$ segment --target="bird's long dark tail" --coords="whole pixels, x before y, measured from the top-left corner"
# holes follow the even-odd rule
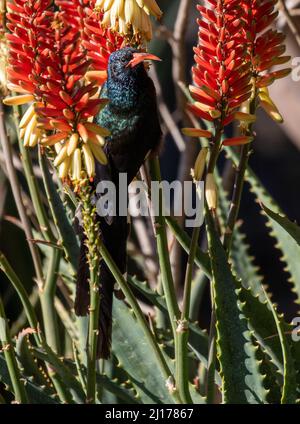
[[[112,308],[115,280],[106,264],[102,261],[100,267],[100,296],[99,329],[97,349],[97,358],[108,359],[110,355],[112,327]],[[107,224],[104,220],[101,223],[101,236],[102,240],[116,264],[123,274],[126,269],[126,259],[127,221],[127,217],[115,217],[111,225]],[[89,270],[86,258],[86,248],[83,235],[81,242],[80,261],[78,270],[76,290],[76,295],[74,308],[77,315],[82,316],[87,315],[89,311]]]

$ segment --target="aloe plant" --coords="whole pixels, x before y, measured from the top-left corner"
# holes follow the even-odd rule
[[[249,185],[290,277],[291,289],[300,302],[300,227],[284,214],[285,205],[278,205],[247,163],[251,151],[255,162],[254,127],[259,106],[278,124],[283,120],[268,91],[268,86],[289,74],[289,69],[274,70],[273,66],[282,65],[291,59],[284,55],[284,37],[276,28],[270,29],[277,16],[275,0],[209,1],[212,7],[198,5],[200,20],[194,22],[189,1],[176,2],[165,11],[165,25],[155,23],[154,38],[149,15],[160,19],[162,12],[154,0],[119,1],[119,8],[108,6],[102,1],[7,0],[0,22],[0,48],[8,73],[2,73],[2,56],[0,60],[0,120],[1,160],[0,189],[11,187],[7,202],[0,200],[1,226],[8,225],[3,216],[22,231],[15,243],[29,268],[21,272],[16,258],[1,244],[0,260],[1,280],[7,292],[0,295],[0,403],[57,404],[61,403],[160,404],[296,404],[300,398],[300,344],[295,326],[279,313],[272,299],[272,282],[267,282],[255,263],[255,256],[239,220],[244,184]],[[183,224],[187,216],[172,216],[166,213],[163,184],[158,189],[158,212],[155,216],[133,217],[128,244],[128,273],[122,274],[102,239],[91,182],[94,177],[95,162],[107,160],[102,147],[108,132],[91,121],[107,103],[96,99],[105,80],[108,55],[125,44],[144,49],[153,37],[150,47],[162,53],[163,38],[171,45],[176,103],[180,125],[164,101],[158,75],[152,69],[164,131],[170,133],[180,152],[179,183],[188,180],[192,166],[193,194],[198,198],[205,218],[191,230]],[[113,306],[112,346],[110,359],[98,359],[96,351],[100,308],[101,267],[104,263],[109,268],[116,282]],[[76,224],[79,208],[83,222],[90,275],[90,314],[85,317],[76,317],[73,306],[80,251]],[[161,182],[164,172],[159,157],[151,155],[136,177],[145,192],[149,209],[155,204],[152,182]],[[185,78],[186,50],[184,45],[186,26],[189,22],[199,31],[193,70],[193,85],[189,86]],[[210,326],[202,329],[198,321],[204,302],[211,303]],[[227,181],[222,170],[221,152],[225,152],[226,160],[234,169],[233,181]],[[226,135],[234,122],[238,124],[232,137]],[[35,24],[25,27],[33,15],[38,17]]]

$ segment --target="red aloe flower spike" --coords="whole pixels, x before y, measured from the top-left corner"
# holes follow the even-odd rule
[[[49,21],[53,13],[51,1],[47,0],[41,0],[37,1],[31,0],[11,0],[6,3],[8,11],[7,16],[8,21],[7,26],[11,33],[7,35],[10,51],[11,51],[9,59],[8,73],[10,82],[13,86],[14,91],[24,93],[24,91],[33,94],[35,93],[35,88],[38,82],[41,71],[40,63],[43,59],[45,55],[43,48],[46,44],[53,45],[53,37]],[[40,60],[35,60],[38,56]]]
[[[214,0],[208,0],[212,7],[197,6],[202,18],[198,19],[199,31],[199,39],[198,46],[194,48],[196,65],[193,69],[193,77],[196,87],[190,87],[190,92],[196,103],[187,107],[197,116],[208,121],[219,121],[222,128],[227,117],[237,108],[242,100],[250,97],[252,85],[248,83],[251,78],[250,68],[251,64],[245,56],[244,47],[246,41],[241,29],[244,23],[238,18],[242,13],[240,2],[236,1]],[[236,80],[240,80],[240,84],[234,85]]]
[[[276,30],[268,28],[276,18],[278,14],[274,9],[277,0],[253,0],[249,2],[249,0],[245,0],[241,2],[245,12],[242,17],[243,23],[242,31],[248,40],[248,44],[247,52],[252,63],[252,71],[261,87],[264,81],[269,85],[272,83],[272,79],[268,78],[264,79],[264,76],[268,76],[270,70],[273,66],[285,63],[289,60],[289,57],[283,56],[285,49],[284,43],[285,35]]]
[[[93,9],[94,4],[91,4],[89,8],[86,8],[86,15],[84,19],[84,28],[83,44],[87,51],[87,56],[92,62],[92,68],[96,70],[106,71],[108,62],[109,55],[114,51],[122,47],[124,43],[124,38],[117,33],[105,28],[101,24],[103,15]],[[94,1],[89,3],[95,3]]]
[[[72,23],[74,30],[80,33],[81,44],[81,48],[92,62],[92,69],[106,72],[109,55],[114,51],[120,48],[124,43],[124,38],[114,31],[112,31],[108,28],[104,28],[102,24],[103,14],[96,10],[95,9],[95,0],[56,0],[56,4],[60,9],[62,18],[66,24]],[[103,78],[99,81],[102,82]]]
[[[193,79],[196,86],[190,89],[192,97],[196,100],[195,104],[188,107],[197,117],[210,121],[219,122],[222,128],[236,118],[235,111],[250,98],[254,85],[259,89],[269,85],[278,78],[282,78],[289,74],[289,68],[272,71],[273,66],[284,64],[290,60],[289,56],[283,56],[285,49],[283,43],[285,36],[276,30],[268,28],[276,18],[277,12],[273,10],[277,0],[206,0],[212,7],[201,6],[197,7],[201,15],[197,22],[199,26],[199,39],[198,46],[194,49],[196,65],[193,69]],[[274,113],[269,114],[279,121],[278,114]],[[266,108],[266,102],[260,100],[262,106]]]
[[[22,93],[23,101],[19,95],[10,101],[9,99],[4,100],[6,104],[24,104],[33,101],[33,106],[28,109],[34,111],[34,105],[38,105],[43,99],[38,91],[38,87],[41,83],[43,76],[41,65],[47,58],[47,46],[53,46],[53,33],[50,25],[53,15],[53,9],[52,2],[48,0],[41,0],[37,1],[29,0],[9,0],[7,3],[7,28],[12,32],[6,34],[9,50],[8,65],[7,70],[8,82],[7,87],[11,90],[18,93]],[[36,145],[41,135],[40,123],[33,111],[30,121],[29,119],[25,127],[23,122],[20,134],[24,139],[24,144],[32,147]]]
[[[247,52],[252,63],[252,71],[255,78],[255,84],[258,92],[263,88],[272,84],[276,79],[286,77],[290,72],[289,68],[280,70],[272,71],[273,66],[281,65],[289,61],[289,56],[283,56],[285,49],[284,43],[285,35],[276,30],[268,28],[276,18],[278,14],[274,9],[277,0],[252,0],[248,6],[249,1],[245,0],[241,2],[247,11],[242,18],[244,22],[243,29],[244,35],[248,34],[248,45]],[[282,118],[275,105],[270,106],[271,98],[269,103],[264,102],[259,95],[260,105],[265,108],[271,117],[278,122],[282,122]]]
[[[11,7],[8,14],[8,24],[12,33],[7,37],[12,51],[9,58],[8,74],[10,81],[10,87],[23,95],[6,100],[7,104],[21,104],[34,100],[34,103],[25,114],[21,122],[25,145],[34,146],[40,138],[41,145],[54,146],[59,157],[55,161],[55,165],[59,167],[59,175],[64,178],[71,173],[70,164],[76,165],[77,172],[73,175],[81,175],[81,170],[86,171],[82,174],[92,177],[95,168],[94,158],[106,164],[106,158],[101,146],[104,144],[93,135],[93,140],[89,141],[88,130],[84,137],[80,137],[79,128],[85,128],[88,119],[94,116],[106,105],[106,100],[93,98],[97,93],[99,88],[95,82],[86,82],[86,74],[91,64],[92,60],[87,57],[86,50],[81,41],[83,34],[83,21],[86,17],[85,11],[88,7],[79,7],[82,2],[57,1],[61,11],[55,12],[51,1],[41,0],[35,2],[31,0],[10,0]],[[66,10],[76,5],[77,12],[72,19],[67,19]],[[107,131],[98,127],[98,134],[107,135]],[[78,155],[82,148],[84,164]],[[89,147],[94,141],[98,141],[96,148]],[[90,2],[83,0],[85,5],[89,6]],[[72,156],[76,152],[76,161]]]
[[[91,98],[97,93],[98,89],[94,82],[84,85],[85,75],[90,65],[91,61],[82,54],[82,47],[79,40],[78,31],[73,24],[67,24],[62,13],[58,11],[52,25],[54,29],[55,41],[54,48],[48,58],[50,62],[41,65],[43,72],[48,73],[48,80],[46,84],[42,85],[40,90],[46,90],[41,94],[47,103],[47,109],[51,109],[56,112],[47,112],[46,118],[59,135],[60,131],[67,136],[63,137],[62,148],[59,153],[59,159],[55,162],[58,167],[62,166],[63,171],[61,175],[66,176],[70,169],[70,164],[75,161],[68,158],[73,155],[78,148],[82,148],[84,161],[85,165],[85,169],[89,177],[93,176],[95,168],[92,162],[96,156],[97,161],[100,157],[105,158],[104,153],[95,155],[89,154],[92,150],[88,148],[89,143],[89,139],[87,131],[83,131],[87,119],[94,116],[107,103],[102,99],[95,99]],[[53,87],[61,88],[56,94],[49,92],[49,81]],[[51,145],[55,137],[44,140],[44,145],[49,141]],[[73,141],[76,137],[76,146],[73,148]],[[56,119],[49,119],[50,115],[54,115]],[[83,148],[83,144],[87,144],[87,148]],[[70,153],[65,155],[66,150]]]

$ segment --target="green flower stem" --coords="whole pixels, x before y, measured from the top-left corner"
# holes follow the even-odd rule
[[[172,374],[160,349],[157,343],[153,334],[150,329],[146,320],[139,306],[135,296],[134,296],[122,274],[113,260],[105,246],[101,243],[100,248],[101,256],[105,262],[119,285],[125,296],[134,313],[136,318],[144,332],[145,336],[154,352],[155,355],[160,365],[160,369],[166,381],[172,384],[173,378]],[[177,390],[175,390],[170,387],[170,393],[173,397],[176,403],[182,403]]]
[[[220,152],[222,137],[222,131],[221,120],[224,118],[220,118],[220,121],[216,124],[215,129],[215,134],[213,140],[213,145],[211,151],[207,168],[207,173],[213,173],[215,169],[218,157]]]
[[[207,370],[206,392],[209,403],[214,403],[215,370],[216,360],[216,321],[214,303],[214,299],[212,295],[212,279],[211,281],[211,304],[212,308],[211,317],[211,323],[210,328],[208,349],[209,353],[208,359]],[[222,139],[222,128],[221,124],[222,118],[221,119],[215,128],[214,143],[211,152],[207,169],[207,173],[212,173],[213,175],[217,162],[219,156]],[[212,211],[215,227],[219,233],[219,225],[216,213],[216,211]]]
[[[190,236],[182,229],[175,219],[170,217],[166,217],[165,219],[168,226],[171,231],[175,235],[176,239],[188,255],[190,251],[191,240]],[[205,253],[197,246],[196,248],[195,261],[196,265],[203,271],[205,275],[209,278],[211,277],[210,261],[208,255]]]
[[[60,354],[62,353],[61,344],[58,328],[57,315],[54,303],[56,288],[57,275],[61,256],[60,250],[53,248],[51,252],[45,284],[43,288],[40,293],[40,299],[42,311],[45,333],[47,343],[56,353]]]
[[[184,319],[189,320],[190,311],[190,307],[191,291],[193,271],[194,267],[196,252],[198,246],[198,242],[200,231],[200,227],[195,227],[193,230],[192,237],[188,259],[187,264],[185,278],[184,287],[183,304],[181,318],[183,321]]]
[[[37,344],[40,345],[41,341],[39,337],[38,328],[38,321],[34,310],[31,304],[27,293],[23,285],[15,272],[2,252],[0,252],[0,268],[5,274],[12,284],[18,295],[23,307],[27,317],[30,327],[35,330],[34,336]]]
[[[177,329],[177,338],[178,360],[178,365],[176,368],[176,380],[184,403],[193,403],[189,391],[189,369],[188,365],[189,361],[188,356],[188,351],[189,321],[192,278],[196,252],[200,231],[200,227],[195,227],[193,231],[189,255],[188,258],[184,286],[183,305],[181,315],[181,319]]]
[[[11,282],[17,293],[22,304],[28,320],[30,327],[36,331],[33,334],[35,341],[37,345],[45,347],[45,343],[41,333],[39,330],[39,326],[37,318],[34,310],[31,304],[27,293],[23,285],[18,277],[12,268],[4,255],[0,251],[0,269],[4,272]],[[49,366],[47,366],[48,371],[51,379],[59,396],[60,400],[64,402],[67,401],[66,391],[58,376],[53,372]]]
[[[0,140],[1,142],[8,174],[13,195],[20,219],[24,228],[25,233],[33,261],[34,266],[38,285],[40,287],[42,286],[44,280],[40,255],[38,248],[34,242],[32,242],[33,237],[30,222],[26,213],[24,205],[22,200],[19,183],[17,176],[16,171],[13,164],[11,148],[7,135],[5,126],[4,121],[4,114],[2,102],[0,100]]]
[[[224,249],[229,253],[231,247],[233,232],[240,206],[241,197],[244,183],[244,179],[251,147],[250,143],[241,147],[241,153],[239,165],[236,171],[233,194],[229,211],[223,243]],[[215,385],[214,376],[215,372],[216,352],[216,339],[215,316],[213,297],[213,293],[211,289],[212,303],[212,307],[211,322],[209,344],[209,351],[208,366],[206,386],[207,396],[207,403],[214,403]],[[249,107],[249,114],[255,114],[256,108],[256,99],[257,93],[254,91]],[[247,136],[252,134],[252,125],[250,125],[247,132]]]
[[[187,344],[188,332],[186,326],[187,320],[180,320],[180,312],[177,301],[174,286],[170,262],[166,230],[166,221],[163,212],[163,193],[161,187],[159,190],[159,210],[154,219],[155,237],[156,235],[158,255],[161,271],[161,278],[163,290],[166,300],[169,317],[172,327],[175,345],[176,387],[182,401],[187,404],[192,403],[189,391],[188,366],[187,357]],[[153,181],[161,182],[161,176],[159,162],[158,158],[156,157],[150,160],[150,173]]]
[[[233,233],[235,225],[240,207],[241,198],[244,184],[244,178],[250,153],[251,147],[250,142],[249,144],[242,146],[240,152],[240,159],[235,175],[233,194],[232,197],[225,231],[223,244],[225,249],[228,254],[231,248]]]
[[[202,269],[199,269],[195,276],[194,280],[192,282],[191,294],[190,305],[190,319],[193,323],[193,321],[197,321],[198,318],[199,306],[201,304],[206,286],[208,280],[206,275],[203,271]]]
[[[159,194],[159,209],[158,214],[154,218],[155,235],[157,242],[157,248],[161,272],[163,290],[166,300],[170,320],[175,338],[176,336],[176,323],[180,317],[180,312],[177,301],[171,269],[167,238],[166,229],[166,222],[163,213],[163,193],[160,187]],[[161,182],[161,177],[159,161],[157,157],[156,157],[149,160],[151,180]]]
[[[156,327],[160,329],[166,329],[168,326],[168,318],[165,313],[160,310],[159,308],[155,307]],[[162,276],[158,275],[157,287],[156,289],[158,294],[162,296],[163,296],[163,289],[161,281],[161,277]]]
[[[56,313],[54,305],[54,301],[56,286],[57,274],[60,258],[60,253],[57,248],[53,248],[51,254],[49,267],[44,286],[40,290],[40,299],[46,338],[47,342],[55,352],[59,353],[61,352]],[[56,239],[52,231],[48,217],[41,198],[40,191],[36,178],[34,174],[29,149],[25,147],[19,135],[19,123],[21,108],[15,105],[14,110],[14,118],[20,152],[25,175],[34,209],[36,214],[41,232],[45,240],[50,242],[56,245]]]
[[[28,320],[27,315],[23,307],[18,317],[11,325],[10,332],[12,337],[13,337],[17,336],[22,329],[27,325]],[[33,310],[34,309],[36,308],[39,301],[39,295],[38,288],[34,285],[31,292],[28,296],[29,301],[32,306]]]
[[[91,200],[93,192],[89,182],[89,180],[85,180],[79,189],[78,194],[81,201],[81,207],[82,221],[85,237],[85,243],[87,250],[87,262],[89,266],[90,303],[89,318],[88,340],[87,349],[87,392],[86,403],[93,404],[96,400],[96,371],[97,349],[98,329],[100,300],[99,285],[100,257],[100,236],[101,232],[99,222],[97,219],[96,210],[96,206],[91,204]]]
[[[97,265],[97,267],[90,268],[90,303],[89,326],[88,338],[87,355],[88,353],[87,362],[87,403],[95,403],[96,395],[96,363],[97,343],[98,333],[99,311],[100,302],[99,287],[99,260]]]
[[[192,403],[189,391],[188,378],[189,374],[188,361],[188,338],[189,328],[190,306],[192,279],[195,260],[198,246],[198,242],[200,231],[200,227],[194,227],[190,247],[186,270],[184,286],[183,306],[182,308],[181,319],[177,329],[177,344],[176,379],[179,389],[180,394],[185,403]],[[213,173],[215,168],[220,150],[221,140],[221,127],[219,123],[216,126],[214,142],[209,161],[208,168],[208,173]],[[213,368],[213,361],[211,365]]]
[[[228,216],[227,221],[223,244],[226,251],[229,254],[231,248],[233,233],[235,225],[238,215],[240,207],[241,198],[243,190],[245,175],[248,163],[248,159],[251,152],[252,142],[242,146],[240,156],[239,163],[235,175],[234,187]],[[257,92],[255,89],[249,105],[249,114],[255,114],[257,105]],[[250,124],[246,133],[249,136],[253,135],[253,124]]]
[[[66,215],[66,210],[59,195],[51,174],[49,170],[49,162],[47,159],[46,155],[41,152],[41,148],[39,148],[39,164],[41,169],[44,186],[51,212],[53,220],[59,235],[59,243],[62,245],[67,262],[70,264],[71,268],[70,272],[75,276],[79,260],[79,250],[75,233]],[[62,184],[61,183],[58,179],[58,184]]]
[[[4,121],[4,115],[2,102],[0,102],[0,136],[8,174],[12,190],[19,216],[23,225],[26,237],[32,257],[36,275],[37,284],[40,290],[44,285],[44,279],[40,254],[38,248],[34,242],[32,242],[33,236],[31,227],[21,196],[19,183],[12,159],[11,147],[7,137]],[[23,304],[23,306],[28,315],[29,322],[32,327],[36,329],[38,326],[34,311],[29,302],[25,301],[28,296],[25,290],[20,288],[23,287],[20,281],[16,276],[14,272],[10,268],[8,276],[13,284],[18,293]],[[40,343],[40,335],[38,333],[34,335],[37,343]],[[56,382],[54,378],[52,380],[56,387]]]
[[[2,299],[0,297],[0,341],[9,373],[13,389],[16,402],[24,404],[28,403],[27,394],[25,388],[24,381],[21,377],[16,358],[11,338],[9,332],[5,315]]]
[[[45,348],[45,342],[39,329],[39,324],[34,310],[31,304],[27,293],[23,285],[4,255],[0,251],[0,268],[6,275],[11,282],[18,295],[23,307],[30,326],[30,327],[36,331],[33,334],[36,344]],[[61,401],[66,402],[68,399],[67,392],[59,378],[56,374],[51,368],[47,365],[48,372],[56,390]]]
[[[189,335],[188,326],[188,320],[180,320],[177,329],[175,344],[175,358],[176,380],[176,386],[179,392],[181,398],[184,404],[193,404],[192,398],[191,398],[189,390],[189,369],[188,346],[188,339]]]

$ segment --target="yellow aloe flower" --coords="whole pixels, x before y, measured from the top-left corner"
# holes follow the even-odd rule
[[[203,147],[200,151],[195,162],[194,168],[191,170],[191,174],[195,183],[196,183],[202,179],[205,169],[206,163],[206,159],[208,151],[208,149],[207,147]]]
[[[42,137],[42,130],[38,126],[38,119],[37,115],[35,111],[35,103],[31,103],[23,115],[19,123],[20,138],[23,139],[24,146],[29,147],[35,147],[38,143]],[[24,104],[24,100],[30,96],[21,95],[23,96],[16,96],[7,98],[2,101],[8,105],[20,104]]]
[[[53,164],[58,168],[59,176],[63,179],[69,177],[72,182],[76,184],[81,180],[87,177],[92,179],[95,175],[95,162],[97,161],[105,165],[107,164],[107,158],[104,152],[103,147],[105,142],[104,139],[100,133],[105,136],[110,133],[106,130],[93,123],[87,123],[85,124],[89,131],[84,134],[83,129],[86,126],[80,126],[80,132],[76,132],[69,134],[59,132],[44,137],[40,140],[40,144],[46,147],[54,147],[56,155]]]
[[[217,187],[214,176],[212,173],[208,173],[206,177],[205,186],[205,194],[207,203],[210,210],[216,210],[217,206],[218,194]]]
[[[158,19],[162,16],[162,12],[158,6],[155,0],[97,0],[95,6],[96,8],[104,13],[102,22],[103,26],[108,27],[115,31],[116,31],[125,36],[136,36],[139,40],[144,39],[147,41],[151,40],[152,36],[152,28],[150,18],[151,15]]]
[[[259,89],[258,95],[259,97],[260,105],[265,111],[274,121],[278,123],[282,123],[283,122],[283,118],[278,109],[276,105],[271,98],[267,87],[266,87]]]

